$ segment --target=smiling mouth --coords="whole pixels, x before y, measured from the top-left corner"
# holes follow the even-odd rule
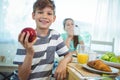
[[[39,20],[42,24],[46,24],[50,22],[43,20]]]

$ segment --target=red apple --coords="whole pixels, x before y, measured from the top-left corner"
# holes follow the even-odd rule
[[[28,31],[30,34],[28,41],[31,42],[34,40],[35,40],[36,36],[36,32],[33,28],[28,27],[24,28],[21,32],[21,33],[25,32],[27,34]],[[26,36],[26,35],[25,34],[25,36]]]

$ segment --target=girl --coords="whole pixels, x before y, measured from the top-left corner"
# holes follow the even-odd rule
[[[78,44],[84,45],[84,43],[81,36],[79,35],[74,35],[74,26],[75,28],[74,20],[71,18],[66,18],[66,20],[65,18],[63,22],[64,30],[67,32],[62,34],[61,34],[65,42],[65,43],[69,49],[71,51],[75,51],[77,47]],[[76,25],[76,27],[77,27],[77,26]]]

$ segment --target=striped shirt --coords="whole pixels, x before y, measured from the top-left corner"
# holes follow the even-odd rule
[[[56,53],[60,56],[66,55],[68,53],[68,49],[63,40],[60,36],[60,34],[54,30],[50,29],[49,32],[49,34],[45,37],[37,36],[37,40],[33,47],[35,52],[32,62],[31,74],[30,75],[28,80],[50,80],[50,77],[52,73],[53,64],[54,60],[55,53]],[[22,47],[18,49],[17,48],[17,52],[13,63],[16,64],[21,65],[23,63],[26,53],[24,48]]]

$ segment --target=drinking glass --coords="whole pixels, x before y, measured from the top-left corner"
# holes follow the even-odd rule
[[[82,64],[86,64],[88,62],[89,58],[88,51],[89,53],[89,47],[87,46],[78,44],[77,47],[77,57],[78,63]]]

